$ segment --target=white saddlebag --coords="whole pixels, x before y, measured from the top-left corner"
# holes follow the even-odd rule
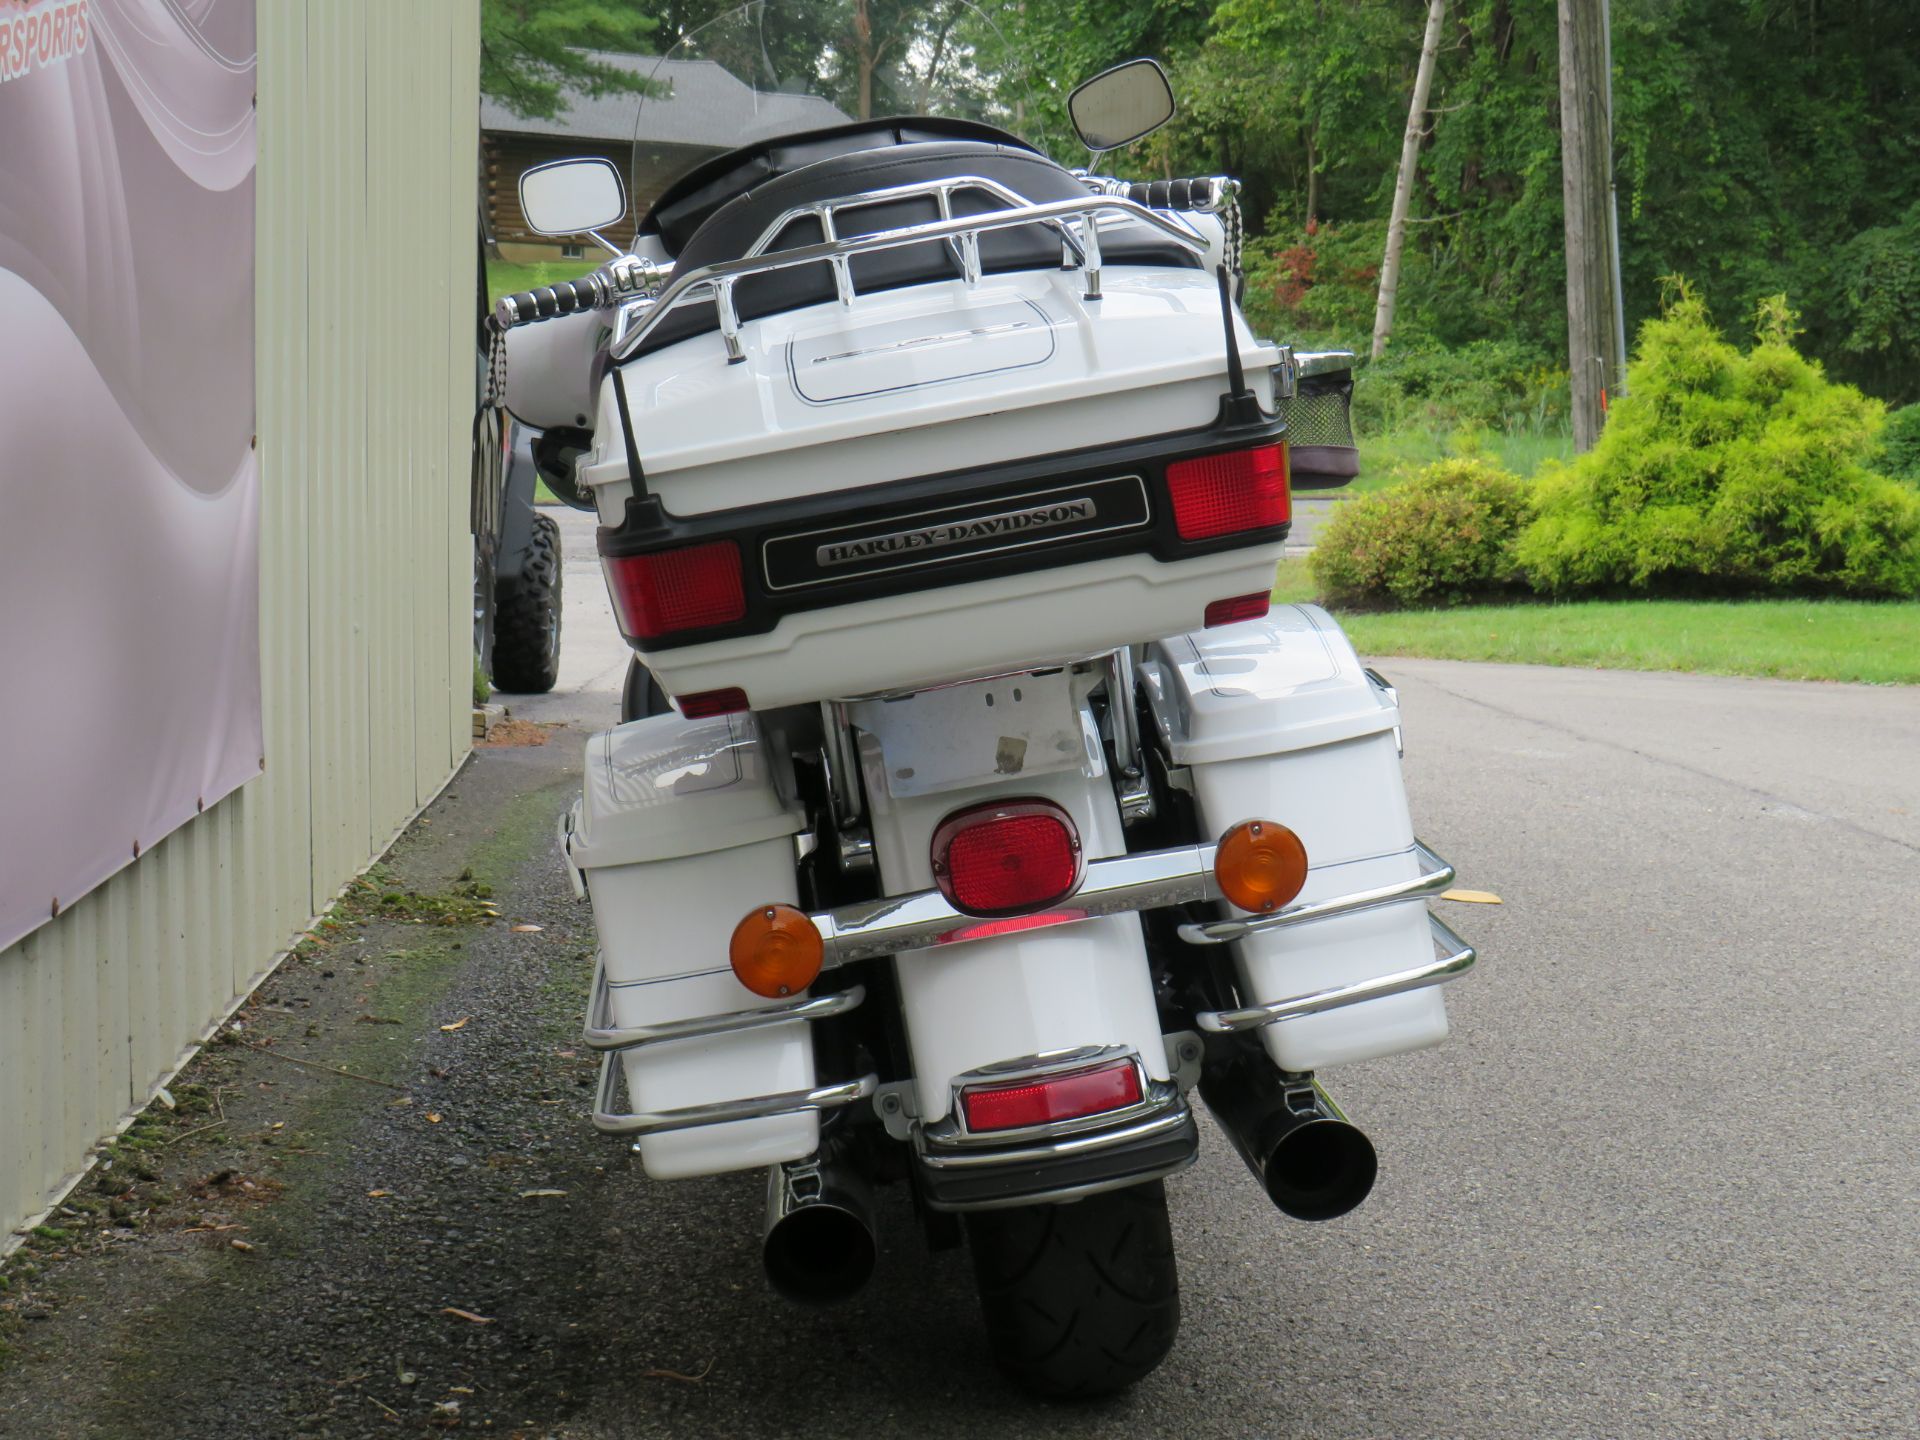
[[[1397,707],[1386,688],[1372,681],[1337,623],[1317,606],[1279,606],[1261,620],[1171,637],[1152,646],[1143,669],[1156,718],[1174,763],[1190,767],[1204,831],[1211,838],[1244,819],[1267,818],[1290,826],[1303,840],[1311,869],[1299,901],[1312,902],[1414,879],[1421,872],[1400,769]],[[1418,967],[1434,958],[1425,902],[1415,898],[1379,908],[1250,935],[1233,943],[1245,1005],[1268,1003]],[[1448,1030],[1444,1000],[1437,986],[1271,1024],[1260,1032],[1274,1062],[1295,1072],[1408,1051],[1441,1042]]]
[[[728,965],[728,939],[745,910],[759,903],[797,903],[793,835],[804,828],[804,815],[784,803],[771,780],[771,756],[750,713],[700,720],[668,715],[635,721],[592,736],[587,745],[583,796],[569,824],[567,859],[582,875],[594,907],[614,1027],[646,1026],[773,1005],[739,984]],[[816,1085],[812,1038],[806,1021],[735,1033],[656,1043],[621,1052],[628,1100],[635,1111],[657,1112],[809,1089]],[[657,1179],[756,1167],[810,1155],[818,1144],[818,1115],[804,1112],[643,1135],[637,1144],[647,1172]]]

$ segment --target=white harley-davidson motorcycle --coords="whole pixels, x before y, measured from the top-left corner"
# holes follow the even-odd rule
[[[993,1353],[1015,1380],[1048,1397],[1099,1395],[1139,1379],[1167,1354],[1179,1322],[1175,1258],[1163,1182],[1196,1159],[1195,1092],[1281,1211],[1309,1221],[1344,1215],[1369,1193],[1376,1153],[1315,1079],[1322,1069],[1438,1043],[1448,1030],[1441,990],[1475,955],[1425,907],[1453,872],[1414,836],[1401,782],[1397,697],[1319,608],[1268,604],[1290,512],[1289,470],[1352,476],[1348,355],[1305,356],[1253,336],[1237,308],[1238,186],[1224,178],[1129,183],[1065,168],[980,114],[1004,120],[964,26],[894,36],[897,69],[856,78],[832,30],[838,5],[744,6],[646,62],[631,182],[648,203],[631,244],[588,278],[500,302],[507,409],[536,427],[548,479],[598,510],[598,548],[620,627],[637,654],[623,723],[588,741],[583,795],[564,822],[564,854],[601,935],[585,1038],[604,1055],[593,1123],[631,1141],[652,1178],[769,1171],[764,1264],[774,1287],[803,1302],[850,1296],[875,1264],[873,1186],[903,1185],[932,1243],[971,1247]],[[528,225],[552,236],[599,233],[628,213],[619,167],[589,159],[537,166],[519,182]],[[1174,112],[1165,74],[1141,59],[1085,82],[1067,107],[1096,154],[1141,138]],[[835,95],[890,94],[918,113],[848,120]],[[702,113],[737,127],[738,149],[690,149]]]

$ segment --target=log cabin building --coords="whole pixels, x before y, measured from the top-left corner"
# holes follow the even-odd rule
[[[636,222],[672,178],[713,154],[775,134],[844,123],[847,117],[829,101],[815,96],[757,91],[712,61],[596,52],[595,58],[648,78],[662,93],[589,96],[564,91],[561,112],[555,119],[519,117],[493,99],[482,100],[483,179],[488,241],[503,259],[522,262],[596,257],[599,247],[535,234],[527,226],[519,204],[518,178],[530,167],[556,159],[598,156],[611,160],[627,176],[631,194],[628,217],[603,233],[616,245],[630,244]]]

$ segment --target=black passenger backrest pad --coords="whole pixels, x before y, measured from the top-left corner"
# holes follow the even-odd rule
[[[971,141],[939,141],[891,146],[832,156],[762,183],[719,208],[688,239],[676,258],[677,273],[744,256],[788,210],[871,191],[969,175],[991,180],[1030,203],[1086,198],[1086,185],[1047,158],[1012,146]],[[834,300],[836,292],[830,267],[825,262],[743,279],[735,290],[736,307],[742,321]],[[956,278],[960,271],[947,244],[936,242],[857,256],[850,265],[854,285],[862,293]],[[1059,232],[1036,224],[981,235],[981,261],[985,272],[1058,268],[1063,260]],[[1194,266],[1199,262],[1184,248],[1139,226],[1102,236],[1103,260],[1108,264]],[[940,219],[931,197],[839,210],[835,222],[842,238]],[[712,302],[691,299],[662,320],[639,350],[643,354],[718,327]],[[824,238],[816,218],[804,215],[787,224],[767,248],[771,251],[817,243]],[[955,214],[981,214],[1006,206],[985,189],[963,189],[954,198]]]

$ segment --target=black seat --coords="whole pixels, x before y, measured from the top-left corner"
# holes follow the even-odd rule
[[[972,140],[943,140],[889,145],[832,155],[775,177],[740,194],[709,214],[675,257],[677,273],[744,257],[787,210],[866,192],[964,175],[990,180],[1030,203],[1086,198],[1086,185],[1054,162],[1023,147]],[[837,296],[830,266],[824,262],[746,278],[735,289],[736,310],[743,321],[833,300]],[[934,242],[853,257],[849,267],[856,288],[862,293],[957,278],[961,270],[948,244]],[[1059,268],[1063,246],[1057,229],[1035,225],[983,233],[980,245],[983,272]],[[1188,250],[1142,226],[1102,235],[1103,260],[1107,264],[1197,266],[1199,262]],[[842,238],[938,220],[937,203],[929,196],[836,211],[836,227]],[[714,304],[690,299],[661,321],[636,353],[646,353],[718,327]],[[825,238],[818,220],[809,214],[789,222],[765,248],[770,252],[817,243]],[[988,190],[961,188],[952,199],[955,215],[981,214],[1007,206]]]

